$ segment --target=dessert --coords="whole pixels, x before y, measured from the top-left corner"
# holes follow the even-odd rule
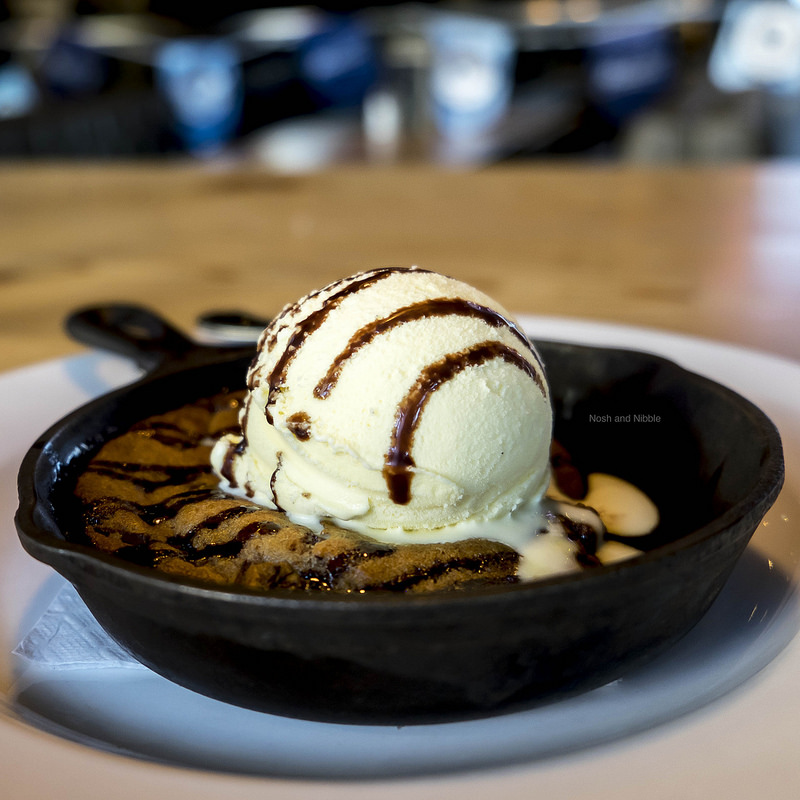
[[[187,688],[256,710],[330,722],[405,724],[471,718],[557,699],[611,682],[679,640],[708,610],[782,486],[783,468],[779,433],[761,411],[731,391],[656,355],[629,350],[544,341],[536,344],[546,366],[555,419],[554,432],[569,452],[554,451],[551,468],[558,489],[571,497],[585,492],[595,470],[635,480],[658,500],[663,519],[651,536],[636,541],[647,554],[614,568],[595,566],[606,557],[607,544],[590,553],[596,538],[578,528],[532,536],[532,542],[577,540],[569,567],[583,572],[552,580],[526,581],[525,565],[536,561],[505,543],[484,538],[413,544],[384,543],[321,518],[319,530],[294,523],[286,514],[222,491],[208,459],[216,437],[236,433],[252,351],[197,348],[147,311],[122,306],[83,313],[82,340],[138,354],[143,363],[161,362],[148,375],[76,410],[39,437],[20,466],[17,528],[25,550],[71,580],[100,624],[143,663]],[[659,425],[597,423],[597,416],[658,415]],[[557,519],[561,506],[544,503]]]
[[[436,273],[414,269],[382,268],[340,280],[287,307],[262,335],[247,377],[247,391],[225,392],[146,419],[104,445],[77,481],[76,492],[84,507],[85,536],[97,547],[120,557],[200,581],[263,589],[432,591],[517,581],[588,568],[639,552],[617,540],[606,541],[607,528],[623,537],[648,533],[658,522],[658,512],[646,496],[614,476],[581,475],[557,443],[551,443],[552,419],[547,381],[538,354],[508,313],[476,289]]]

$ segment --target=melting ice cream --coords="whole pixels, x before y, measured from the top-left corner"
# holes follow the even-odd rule
[[[567,537],[532,546],[537,531],[551,529],[555,514],[541,503],[549,485],[552,414],[547,382],[539,355],[510,314],[482,292],[457,280],[427,270],[386,267],[361,273],[331,284],[287,307],[263,332],[247,380],[249,392],[240,417],[241,433],[222,438],[214,448],[211,461],[224,489],[286,513],[294,521],[314,527],[324,519],[382,541],[451,541],[478,536],[502,541],[543,563],[543,571],[559,571],[554,562],[572,557]],[[593,511],[574,512],[583,523],[602,531],[603,525]]]
[[[230,436],[216,446],[211,461],[229,488],[307,522],[322,517],[361,531],[439,531],[438,536],[459,536],[455,526],[504,518],[524,506],[537,503],[547,489],[552,418],[546,381],[539,357],[509,313],[479,291],[459,281],[424,270],[383,267],[332,284],[286,308],[263,333],[248,378],[249,393],[242,415],[242,436]]]

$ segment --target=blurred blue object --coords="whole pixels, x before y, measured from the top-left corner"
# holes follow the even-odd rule
[[[317,30],[300,44],[298,51],[299,68],[302,80],[321,105],[347,107],[360,104],[378,76],[378,56],[368,30],[357,20],[351,17],[330,14],[324,16]]]
[[[40,82],[47,91],[59,97],[72,98],[93,95],[101,91],[107,84],[110,72],[109,59],[103,54],[82,43],[79,28],[67,27],[56,36],[45,53],[38,71]]]
[[[9,62],[0,66],[0,119],[9,119],[23,116],[31,112],[38,103],[39,95],[35,82],[29,71],[21,65]]]
[[[675,75],[677,59],[673,34],[666,22],[657,18],[638,20],[618,26],[612,24],[598,27],[591,37],[586,56],[586,65],[589,96],[594,106],[606,117],[616,123],[620,123],[652,103],[670,87]]]
[[[765,137],[772,155],[783,158],[800,158],[800,6],[779,0],[738,0],[727,7],[709,59],[709,74],[712,81],[720,90],[729,92],[764,91],[765,125]]]
[[[447,139],[479,136],[493,126],[505,114],[512,92],[515,51],[515,42],[509,28],[502,23],[482,18],[457,15],[441,15],[433,18],[427,27],[427,38],[431,53],[430,96],[433,119],[440,134]]]
[[[157,83],[167,99],[173,114],[177,133],[187,150],[196,154],[210,154],[218,151],[235,135],[242,114],[243,94],[242,72],[238,52],[232,44],[223,40],[199,38],[174,40],[162,46],[157,53],[155,62]]]
[[[709,63],[709,74],[715,85],[723,91],[735,92],[756,89],[765,89],[776,94],[790,95],[800,93],[800,7],[780,0],[739,0],[726,7]]]

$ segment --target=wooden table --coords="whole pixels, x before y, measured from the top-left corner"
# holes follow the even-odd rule
[[[301,294],[341,275],[380,264],[419,264],[471,281],[514,310],[652,326],[739,343],[800,359],[800,169],[781,167],[632,169],[555,165],[509,166],[468,174],[417,168],[395,171],[351,169],[305,177],[277,177],[253,171],[223,171],[182,164],[167,166],[0,166],[0,371],[83,350],[62,332],[64,314],[78,305],[116,300],[145,302],[190,331],[198,314],[208,309],[234,307],[270,316]],[[690,714],[640,735],[526,763],[513,761],[491,769],[355,782],[292,778],[292,763],[274,777],[192,771],[91,750],[12,721],[0,727],[2,781],[16,796],[59,796],[212,798],[304,797],[317,793],[388,800],[500,795],[507,798],[613,796],[637,786],[668,797],[658,776],[674,770],[677,794],[713,797],[791,796],[799,775],[796,768],[797,690],[790,647],[759,675],[708,706],[709,712]],[[754,582],[721,613],[727,626],[747,619],[748,603],[756,597],[745,632],[735,637],[735,658],[728,679],[777,654],[794,629],[796,568],[789,575],[758,549],[743,573]],[[34,600],[40,608],[46,572],[15,568],[26,555],[17,550],[5,566],[4,592],[15,619],[30,619]],[[17,448],[6,463],[5,502],[9,542]],[[796,420],[791,419],[785,438],[790,474],[797,475]],[[794,476],[780,508],[787,525],[798,517]],[[705,679],[694,676],[685,698],[705,697]],[[563,737],[578,713],[575,706],[555,732]],[[783,423],[795,406],[778,403]],[[403,747],[424,747],[411,736]],[[648,691],[648,677],[632,691]],[[795,559],[778,547],[785,564]]]
[[[383,264],[415,264],[451,274],[478,286],[513,311],[612,321],[651,326],[739,343],[800,359],[800,168],[784,166],[629,168],[551,163],[494,167],[480,172],[448,172],[419,166],[396,169],[353,168],[300,177],[277,176],[251,169],[227,169],[189,164],[0,166],[0,371],[82,349],[63,334],[62,319],[74,306],[121,299],[150,305],[190,331],[197,315],[209,309],[240,309],[268,316],[306,292],[351,272]]]

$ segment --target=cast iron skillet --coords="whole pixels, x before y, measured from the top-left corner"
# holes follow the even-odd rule
[[[128,563],[71,541],[79,524],[71,487],[88,459],[109,438],[144,417],[229,387],[241,388],[253,349],[224,350],[197,346],[144,309],[114,306],[78,312],[68,323],[69,332],[85,342],[127,354],[150,371],[141,380],[89,403],[50,428],[31,448],[20,469],[17,527],[24,548],[70,580],[102,626],[144,664],[183,686],[230,703],[291,717],[348,723],[405,724],[469,718],[523,708],[602,685],[663,651],[687,632],[708,609],[783,483],[783,460],[778,432],[761,411],[734,393],[661,358],[640,352],[538,342],[549,375],[557,419],[556,434],[584,468],[629,478],[651,495],[661,509],[662,523],[646,544],[653,549],[632,561],[532,583],[428,596],[316,594],[284,590],[261,594],[206,587]]]

